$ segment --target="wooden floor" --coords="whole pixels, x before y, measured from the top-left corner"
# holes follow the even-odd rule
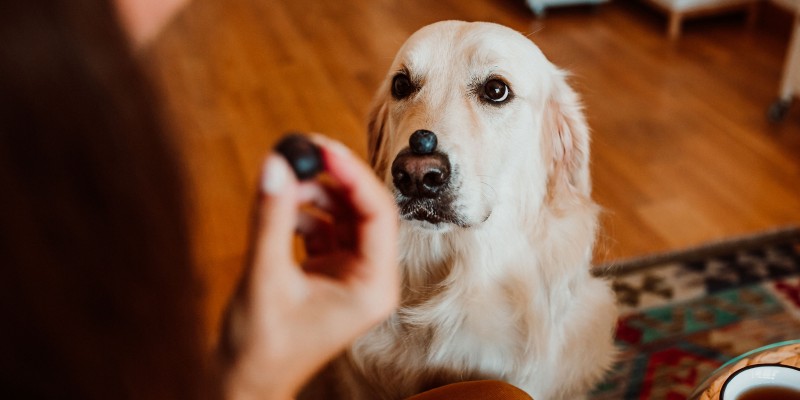
[[[198,262],[208,279],[209,323],[214,324],[240,270],[249,216],[262,158],[282,132],[293,130],[325,132],[365,154],[365,116],[372,94],[404,39],[418,28],[442,19],[485,20],[498,22],[528,34],[554,63],[573,72],[573,85],[582,94],[593,133],[593,171],[595,198],[605,209],[602,236],[596,258],[600,262],[694,245],[699,243],[800,222],[800,104],[796,104],[782,124],[766,122],[765,109],[776,97],[788,41],[790,18],[768,6],[755,27],[746,29],[743,15],[686,22],[682,37],[675,43],[666,39],[666,18],[638,2],[620,0],[595,8],[570,8],[551,11],[544,20],[536,20],[520,0],[346,0],[342,1],[268,0],[195,0],[143,56],[166,93],[191,180]]]

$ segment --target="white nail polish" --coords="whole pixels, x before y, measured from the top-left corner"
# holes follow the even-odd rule
[[[261,188],[264,193],[272,195],[279,193],[284,187],[288,178],[289,171],[287,163],[275,154],[271,154],[266,160],[263,167],[262,176]]]

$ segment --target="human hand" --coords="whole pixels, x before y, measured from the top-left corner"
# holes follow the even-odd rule
[[[341,144],[322,137],[314,137],[321,150],[328,179],[299,183],[282,157],[272,153],[266,160],[262,180],[262,193],[251,262],[236,296],[231,303],[223,340],[224,351],[223,382],[226,397],[238,399],[255,398],[285,399],[293,397],[306,381],[330,359],[361,334],[388,316],[397,304],[399,293],[399,280],[397,266],[397,212],[389,194],[370,169]],[[300,264],[293,255],[295,232],[299,232],[309,257]]]

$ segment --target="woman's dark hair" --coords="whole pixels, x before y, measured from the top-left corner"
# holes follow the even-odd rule
[[[161,122],[157,99],[135,60],[117,20],[114,4],[107,0],[24,0],[4,2],[0,16],[0,263],[0,398],[183,399],[198,398],[204,373],[198,302],[198,282],[192,268],[178,157]]]

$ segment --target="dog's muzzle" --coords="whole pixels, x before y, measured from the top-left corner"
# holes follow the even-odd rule
[[[435,224],[446,222],[458,223],[458,219],[452,209],[453,198],[451,188],[451,165],[446,154],[436,151],[437,139],[433,132],[425,130],[418,130],[412,134],[409,140],[409,147],[398,153],[392,165],[391,170],[394,185],[399,194],[397,198],[402,218],[407,219],[423,220]]]

